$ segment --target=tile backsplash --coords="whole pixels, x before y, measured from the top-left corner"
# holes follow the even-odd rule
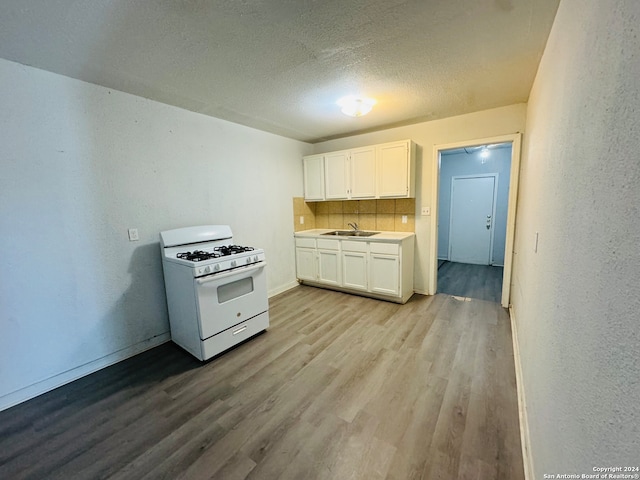
[[[344,229],[349,229],[348,223],[356,222],[361,230],[369,230],[415,232],[416,200],[412,198],[401,199],[357,200],[310,202],[305,202],[303,197],[293,197],[294,220],[294,231],[299,231],[317,228]],[[402,223],[402,218],[406,214],[408,223]],[[299,222],[303,218],[303,223]]]

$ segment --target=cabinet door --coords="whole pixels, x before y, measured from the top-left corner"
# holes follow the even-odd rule
[[[324,159],[323,155],[314,155],[303,158],[304,193],[305,200],[311,200],[315,201],[320,200],[324,200]]]
[[[399,259],[398,255],[389,255],[385,254],[371,253],[369,264],[370,271],[369,282],[369,288],[371,292],[397,296],[400,294]]]
[[[318,250],[318,280],[323,283],[338,286],[341,284],[340,280],[341,278],[340,263],[340,255],[338,251],[334,250]]]
[[[360,252],[342,252],[343,276],[343,287],[361,290],[367,290],[367,268],[366,253]]]
[[[296,247],[296,266],[297,278],[304,280],[317,281],[316,266],[316,249],[304,248]]]
[[[349,180],[348,175],[348,151],[328,153],[324,156],[325,168],[325,199],[348,199]]]
[[[377,148],[378,162],[378,193],[379,197],[408,197],[411,193],[409,184],[410,178],[410,153],[409,142],[405,141],[379,145]]]
[[[350,199],[369,198],[375,198],[376,192],[376,164],[375,147],[368,147],[359,149],[352,150],[350,154]]]

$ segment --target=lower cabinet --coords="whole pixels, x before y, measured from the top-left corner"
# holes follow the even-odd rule
[[[388,295],[400,296],[400,266],[399,245],[387,243],[371,243],[369,258],[370,280],[369,287],[372,292]]]
[[[322,250],[318,249],[318,281],[328,284],[339,286],[341,285],[340,256],[338,250]]]
[[[365,291],[368,289],[367,272],[367,257],[365,253],[347,251],[342,253],[343,275],[343,287]]]
[[[298,279],[306,283],[382,298],[402,303],[406,302],[413,292],[413,248],[414,236],[395,242],[384,242],[307,238],[296,238],[296,266]]]
[[[399,260],[398,256],[394,256],[378,254],[371,254],[369,258],[370,275],[369,276],[370,280],[369,289],[373,292],[388,295],[396,296],[400,294],[399,269]]]
[[[296,261],[297,277],[301,280],[309,280],[313,281],[317,280],[316,257],[316,249],[312,248],[296,247]]]

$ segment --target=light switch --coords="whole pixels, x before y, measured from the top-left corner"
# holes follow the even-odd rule
[[[421,215],[424,216],[429,216],[430,214],[430,207],[422,207],[421,211]]]
[[[134,228],[130,228],[132,229],[128,229],[128,236],[130,241],[138,241],[139,239],[138,229]]]
[[[405,224],[406,224],[408,219],[407,216],[408,215],[402,215],[402,223]]]
[[[299,222],[301,225],[304,224],[304,216],[299,216]]]

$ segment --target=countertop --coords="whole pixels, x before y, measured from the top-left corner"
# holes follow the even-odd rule
[[[334,236],[322,235],[325,233],[342,229],[311,229],[293,233],[295,237],[304,238],[312,238],[337,239],[353,241],[368,241],[391,242],[397,242],[415,236],[415,233],[411,232],[401,232],[381,231],[375,235],[366,237],[352,236]]]

